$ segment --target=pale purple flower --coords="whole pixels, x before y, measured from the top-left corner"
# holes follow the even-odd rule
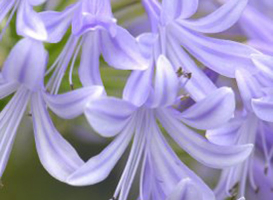
[[[186,53],[181,47],[183,47],[193,56],[207,67],[220,74],[227,77],[234,78],[235,76],[235,71],[242,68],[253,73],[257,70],[249,57],[251,54],[258,53],[256,50],[245,45],[235,42],[226,40],[216,39],[206,36],[203,34],[219,33],[229,28],[237,22],[241,15],[247,3],[247,0],[232,0],[228,1],[222,6],[207,16],[197,19],[191,19],[192,15],[194,15],[198,7],[198,0],[189,1],[171,0],[173,1],[163,0],[161,5],[157,0],[143,0],[143,4],[147,12],[151,22],[153,32],[158,33],[160,36],[161,45],[168,57],[176,67],[181,66],[188,68],[188,71],[195,70],[196,66],[188,65],[184,66],[188,59],[184,58]],[[196,77],[206,88],[210,88],[203,79]],[[193,77],[197,76],[193,71]],[[201,91],[206,89],[200,88]]]
[[[47,106],[53,107],[56,114],[62,117],[71,119],[78,116],[83,113],[86,104],[92,99],[104,94],[103,88],[99,86],[87,87],[60,95],[56,96],[50,95],[45,92],[43,82],[47,59],[47,54],[41,42],[30,39],[23,39],[17,43],[12,50],[5,63],[0,78],[0,97],[1,99],[15,92],[15,94],[0,114],[0,176],[1,178],[8,160],[20,121],[25,113],[29,101],[32,108],[30,114],[33,120],[35,140],[38,153],[41,162],[47,171],[54,177],[61,181],[65,181],[66,177],[72,173],[84,163],[77,154],[73,147],[61,136],[54,126],[47,110]]]
[[[257,74],[252,75],[246,71],[241,70],[236,72],[236,77],[244,107],[242,113],[224,126],[207,132],[207,138],[215,143],[223,145],[240,144],[252,143],[256,145],[255,152],[243,163],[225,170],[223,172],[219,183],[216,189],[216,193],[219,199],[225,198],[227,196],[244,196],[247,190],[247,184],[249,184],[251,189],[255,193],[256,199],[258,199],[257,195],[262,196],[267,194],[258,195],[261,192],[265,192],[265,191],[260,184],[261,181],[257,181],[255,165],[257,159],[263,160],[264,164],[264,174],[259,177],[260,180],[264,179],[266,181],[269,172],[272,173],[272,169],[273,146],[267,142],[273,139],[272,132],[271,130],[273,125],[273,96],[272,71],[273,61],[272,57],[261,55],[253,55],[252,57],[253,61],[261,71]],[[263,154],[262,156],[258,154]]]
[[[196,129],[204,130],[220,126],[231,118],[235,108],[233,91],[228,88],[221,88],[216,90],[209,95],[181,113],[170,106],[176,101],[178,86],[178,78],[169,61],[163,56],[159,56],[156,68],[152,67],[145,71],[135,71],[127,84],[124,94],[126,97],[127,101],[111,97],[104,97],[91,101],[86,108],[85,114],[90,124],[97,132],[106,137],[117,136],[99,155],[92,158],[67,179],[67,183],[78,186],[94,184],[103,180],[107,177],[122,155],[133,138],[133,143],[129,157],[123,173],[114,195],[114,199],[118,197],[122,200],[127,198],[136,172],[142,159],[143,161],[140,191],[140,199],[180,199],[184,196],[187,199],[193,199],[197,198],[210,200],[214,199],[214,195],[198,176],[197,176],[181,162],[165,140],[156,120],[159,120],[163,127],[173,139],[179,145],[193,157],[200,162],[208,166],[216,168],[222,168],[232,166],[241,162],[248,157],[252,149],[252,145],[234,146],[226,147],[214,145],[198,134],[194,130],[187,127],[186,125],[190,126]],[[134,99],[137,97],[147,95],[145,103],[142,99]],[[154,70],[156,70],[156,74],[152,75]],[[197,193],[192,193],[194,189]],[[150,81],[154,78],[154,82]],[[126,91],[133,91],[128,93]]]
[[[53,93],[57,93],[61,80],[71,60],[72,60],[70,78],[71,85],[73,84],[71,76],[75,61],[81,49],[81,62],[79,68],[79,76],[81,81],[84,86],[97,85],[102,85],[102,82],[99,69],[100,60],[99,60],[101,53],[104,59],[109,65],[118,69],[129,70],[143,70],[147,68],[147,61],[142,55],[136,39],[126,30],[116,24],[116,20],[112,15],[110,0],[79,0],[78,2],[70,6],[62,12],[47,11],[40,14],[46,26],[49,35],[48,42],[58,42],[60,41],[70,25],[72,25],[72,34],[59,57],[51,68],[51,70],[57,67],[49,83],[49,86]]]

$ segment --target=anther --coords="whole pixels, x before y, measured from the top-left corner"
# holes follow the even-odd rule
[[[192,75],[193,74],[185,71],[184,71],[182,67],[178,67],[180,68],[176,71],[176,73],[179,78],[183,76],[184,78],[191,79]]]
[[[30,112],[28,112],[27,116],[30,117],[32,117],[32,113]]]
[[[269,168],[267,164],[264,168],[264,174],[267,175],[268,175]]]
[[[74,90],[74,84],[73,83],[71,84],[70,85],[71,90]]]
[[[235,183],[233,187],[229,190],[229,194],[230,193],[232,197],[236,197],[238,193],[237,190],[238,192],[239,182],[238,182],[236,183]]]
[[[186,95],[181,95],[180,98],[181,101],[187,100],[190,96],[189,94],[184,94]]]
[[[260,190],[260,188],[258,186],[255,190],[255,193],[258,194]]]

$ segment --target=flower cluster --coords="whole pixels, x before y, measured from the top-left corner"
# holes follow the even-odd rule
[[[273,199],[273,134],[273,97],[273,5],[271,0],[199,0],[147,0],[137,1],[145,12],[139,22],[127,22],[131,28],[126,29],[119,25],[111,6],[120,1],[100,0],[78,0],[61,11],[54,11],[55,6],[62,1],[48,0],[0,0],[0,21],[4,25],[0,37],[2,39],[15,15],[17,34],[23,37],[11,50],[3,65],[0,75],[0,99],[14,94],[0,114],[0,178],[4,173],[18,128],[23,116],[28,112],[32,119],[36,146],[40,161],[49,174],[60,181],[73,186],[83,186],[96,184],[106,179],[130,145],[130,152],[119,182],[111,200],[127,200],[134,180],[140,179],[138,200],[224,200],[229,197],[232,199],[267,200]],[[83,114],[91,127],[103,137],[112,138],[112,142],[100,153],[86,161],[81,158],[73,146],[56,129],[50,115],[49,110],[64,119],[73,119]],[[221,176],[215,189],[211,188],[194,172],[182,162],[172,147],[171,140],[197,161],[206,166],[222,170]],[[117,70],[131,70],[121,98],[108,96],[101,77],[100,68],[103,61]],[[66,35],[70,35],[54,64],[47,68],[50,56],[44,47],[44,43],[59,43]],[[69,77],[71,91],[59,93],[66,73]],[[75,88],[72,77],[77,74],[82,86]],[[37,12],[36,6],[42,5],[45,11]],[[197,10],[206,14],[200,18]],[[140,177],[136,177],[139,169]]]

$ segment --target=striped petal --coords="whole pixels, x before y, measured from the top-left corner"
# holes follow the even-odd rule
[[[90,124],[94,129],[96,131],[100,134],[106,137],[111,137],[119,133],[128,123],[132,117],[137,108],[137,107],[132,104],[129,102],[115,98],[105,97],[106,98],[102,98],[95,100],[91,101],[87,106],[85,111],[85,115],[87,119]]]
[[[252,106],[253,110],[258,117],[259,118],[262,120],[270,122],[273,122],[273,98],[271,97],[272,98],[262,97],[264,98],[257,99],[253,99],[251,103],[252,103]]]
[[[249,144],[237,146],[221,146],[213,144],[208,141],[200,135],[196,133],[184,125],[179,121],[173,117],[174,114],[172,109],[161,109],[156,113],[159,119],[163,126],[173,139],[186,151],[193,157],[198,161],[207,166],[214,168],[224,168],[233,166],[244,161],[251,154],[253,146],[252,144]]]
[[[86,87],[69,92],[63,94],[53,95],[48,93],[44,93],[43,95],[47,105],[54,113],[61,117],[65,119],[72,119],[84,113],[84,111],[87,105],[91,100],[99,97],[103,95],[104,93],[104,88],[100,86],[94,86],[90,87]]]
[[[205,98],[196,103],[192,106],[177,116],[180,120],[192,127],[199,129],[211,129],[216,128],[226,123],[233,116],[235,109],[235,97],[233,92],[230,88],[225,87],[218,89],[210,94]]]
[[[177,97],[178,89],[178,79],[176,74],[170,62],[169,61],[165,56],[162,55],[158,58],[157,63],[155,79],[154,88],[154,93],[152,93],[150,101],[151,103],[150,107],[154,108],[159,107],[164,107],[172,105],[175,101]]]
[[[16,132],[18,128],[24,113],[25,113],[26,108],[30,97],[30,92],[23,87],[21,87],[18,91],[2,111],[1,110],[0,117],[0,176],[1,178],[6,167],[10,154],[16,134]]]
[[[76,186],[81,186],[92,185],[102,181],[107,178],[107,177],[115,166],[118,161],[123,154],[130,142],[134,131],[134,126],[131,122],[125,128],[120,135],[115,138],[101,153],[91,158],[81,167],[67,178],[66,182],[71,185]]]
[[[223,31],[226,30],[232,26],[237,22],[245,8],[248,2],[248,0],[230,0],[225,3],[225,4],[215,11],[207,16],[204,17],[196,20],[179,20],[179,23],[184,26],[185,26],[190,29],[200,32],[205,33],[218,33]]]
[[[222,75],[227,77],[234,78],[236,70],[241,69],[247,70],[251,73],[255,73],[258,71],[256,67],[251,60],[250,55],[253,54],[261,54],[260,52],[246,45],[236,42],[227,40],[212,38],[198,33],[180,25],[176,23],[174,23],[169,27],[170,35],[175,38],[178,43],[187,49],[190,54],[206,66],[216,72]],[[183,37],[180,36],[183,35]]]
[[[60,181],[65,182],[68,176],[74,172],[85,163],[79,156],[76,151],[62,136],[55,128],[46,108],[46,105],[42,98],[42,93],[37,93],[32,95],[31,106],[32,111],[34,128],[35,140],[38,155],[42,164],[49,174],[55,178]]]

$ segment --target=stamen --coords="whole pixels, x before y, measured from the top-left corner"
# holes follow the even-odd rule
[[[28,112],[27,116],[30,117],[32,117],[32,113],[30,112]]]
[[[179,67],[179,68],[176,73],[179,78],[183,76],[184,78],[191,79],[192,77],[192,73],[184,71],[182,67]]]
[[[72,61],[70,68],[69,75],[69,81],[71,89],[72,90],[74,90],[74,85],[72,79],[73,71],[75,64],[77,58],[80,50],[82,46],[83,40],[85,39],[81,39],[81,40],[78,45],[74,55]]]
[[[264,169],[264,173],[267,177],[269,169],[268,163],[266,163]]]
[[[273,155],[273,146],[272,146],[269,152],[268,159],[268,163],[270,163],[271,159],[272,161]]]
[[[258,187],[254,190],[256,194],[258,194],[260,190],[260,188]]]
[[[4,186],[4,185],[1,179],[0,180],[0,188],[1,190]]]
[[[71,40],[72,42],[73,37],[69,37],[69,38],[63,50],[56,60],[55,61],[47,71],[45,74],[45,76],[46,76],[51,73],[54,69],[61,61],[62,60],[64,60],[65,55],[67,52],[70,46]]]
[[[72,83],[70,83],[70,89],[73,90],[74,90],[74,84]]]
[[[231,197],[236,197],[238,193],[239,183],[240,182],[236,182],[231,188],[228,192],[230,193]]]
[[[141,128],[142,126],[144,130],[140,130],[135,133],[134,139],[130,154],[123,173],[114,194],[114,198],[120,195],[120,198],[123,199],[127,197],[134,178],[141,159],[142,154],[143,154],[145,143],[145,134],[143,133],[146,133],[147,126],[143,126],[143,121],[138,122]],[[143,112],[139,115],[143,118]]]
[[[261,130],[260,133],[261,133],[262,145],[265,158],[265,162],[264,173],[266,176],[268,173],[269,167],[270,157],[270,153],[268,153],[268,150],[266,142],[265,133],[263,129],[263,127],[261,127],[260,130]]]
[[[64,75],[68,65],[69,65],[71,58],[72,57],[75,50],[76,46],[78,42],[78,38],[73,37],[71,36],[72,39],[68,42],[64,50],[64,52],[65,52],[63,56],[61,56],[60,63],[59,61],[58,65],[49,81],[46,88],[49,89],[51,94],[57,94],[59,89]]]
[[[166,45],[167,47],[166,43],[167,45],[166,38],[166,29],[164,27],[160,27],[159,32],[160,30],[160,45],[161,51],[160,53],[164,55],[166,55]]]
[[[258,193],[260,189],[255,182],[254,176],[253,163],[253,158],[254,160],[253,155],[249,162],[249,172],[248,170],[249,174],[249,181],[251,186],[257,195],[257,193]]]
[[[184,70],[182,70],[184,69],[180,66],[176,72],[176,73],[178,77],[179,78],[184,77],[182,78],[186,78],[186,80],[182,85],[181,87],[184,88],[188,82],[192,77],[192,73],[188,72]]]

